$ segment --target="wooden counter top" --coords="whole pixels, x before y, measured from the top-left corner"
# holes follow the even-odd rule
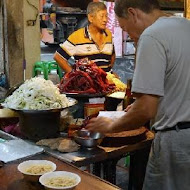
[[[18,164],[23,161],[25,160],[34,159],[44,159],[49,160],[53,162],[57,165],[57,171],[62,170],[76,173],[77,174],[81,177],[81,181],[79,185],[74,189],[77,190],[115,190],[120,189],[120,188],[91,174],[88,173],[80,170],[76,167],[74,166],[54,158],[44,153],[42,154],[31,157],[27,159],[24,159],[10,163],[6,164],[2,167],[0,169],[0,190],[44,190],[44,187],[39,184],[41,183],[31,183],[26,181],[23,176],[17,169]]]

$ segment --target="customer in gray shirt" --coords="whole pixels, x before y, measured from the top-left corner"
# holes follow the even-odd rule
[[[107,118],[96,118],[91,120],[87,127],[90,130],[104,133],[135,129],[143,125],[150,119],[152,123],[152,127],[156,132],[152,146],[146,173],[143,190],[189,190],[190,188],[190,135],[190,44],[190,21],[184,18],[178,18],[167,14],[161,11],[157,0],[117,0],[115,6],[115,12],[118,18],[119,23],[122,29],[126,31],[137,44],[136,63],[132,86],[132,91],[136,100],[124,116],[114,122]]]

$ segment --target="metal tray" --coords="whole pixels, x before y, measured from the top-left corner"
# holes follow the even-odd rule
[[[40,153],[44,151],[44,149],[33,144],[27,142],[23,140],[6,133],[0,130],[0,161],[6,163],[17,160],[23,158],[32,156]]]
[[[85,94],[79,93],[65,93],[67,92],[63,93],[68,97],[75,98],[92,98],[99,97],[103,97],[108,93],[101,93],[91,94],[87,94],[83,93]]]

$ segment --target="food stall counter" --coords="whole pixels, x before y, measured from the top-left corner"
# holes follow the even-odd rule
[[[72,172],[78,174],[81,178],[81,182],[75,188],[75,190],[106,190],[115,190],[120,189],[120,188],[89,173],[81,170],[74,166],[64,162],[45,154],[46,153],[42,153],[42,154],[31,157],[30,156],[30,160],[32,159],[45,160],[49,160],[53,162],[57,165],[57,171],[67,171]],[[44,190],[44,188],[41,184],[37,182],[35,183],[27,182],[24,178],[23,176],[17,169],[18,164],[25,160],[29,160],[27,159],[21,159],[23,160],[16,161],[9,163],[3,165],[0,169],[0,178],[1,176],[0,185],[0,189],[3,190]]]

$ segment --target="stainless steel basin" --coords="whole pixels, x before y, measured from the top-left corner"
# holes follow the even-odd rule
[[[100,144],[102,141],[104,137],[104,135],[98,132],[91,132],[87,130],[83,129],[81,130],[79,130],[74,133],[74,138],[75,142],[79,144],[84,147],[89,148],[93,148]]]

